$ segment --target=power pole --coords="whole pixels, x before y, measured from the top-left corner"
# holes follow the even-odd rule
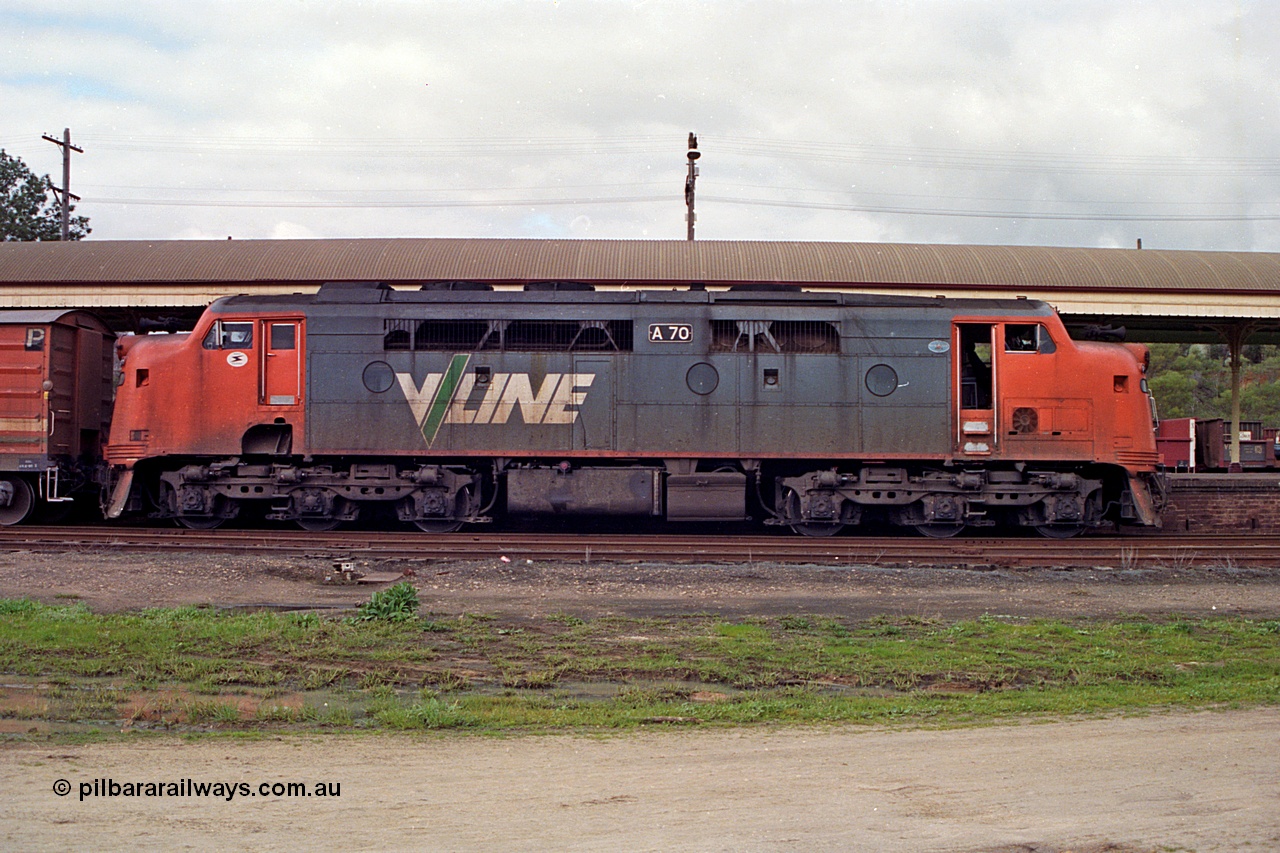
[[[63,178],[61,187],[52,187],[60,202],[61,208],[61,241],[68,241],[70,236],[70,200],[80,201],[80,197],[70,193],[71,152],[84,153],[82,149],[71,144],[71,137],[69,127],[64,132],[63,139],[59,140],[46,134],[42,138],[57,145],[62,149],[63,161]]]
[[[688,172],[685,187],[685,195],[687,211],[687,241],[694,241],[696,215],[694,207],[695,185],[699,171],[695,161],[700,157],[700,153],[697,149],[697,139],[695,134],[691,132],[688,139]]]

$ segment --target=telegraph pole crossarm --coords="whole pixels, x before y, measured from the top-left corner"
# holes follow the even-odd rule
[[[59,199],[61,210],[61,241],[68,241],[70,237],[70,209],[72,200],[79,201],[80,197],[70,193],[71,152],[84,153],[83,149],[72,145],[70,130],[66,128],[61,140],[46,134],[41,138],[57,145],[62,149],[63,161],[63,178],[61,187],[51,187]]]

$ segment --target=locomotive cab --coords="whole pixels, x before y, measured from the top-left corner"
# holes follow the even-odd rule
[[[1047,463],[1060,483],[1071,482],[1064,475],[1080,478],[1075,495],[1044,502],[1030,522],[1048,535],[1076,532],[1079,528],[1095,526],[1107,511],[1115,520],[1157,526],[1160,518],[1147,487],[1130,469],[1153,467],[1154,405],[1145,379],[1146,349],[1140,346],[1072,341],[1056,314],[1050,317],[957,318],[954,324],[955,454],[958,461],[988,464],[1002,459],[1022,464]]]
[[[283,316],[260,312],[223,312],[223,306],[237,301],[235,297],[214,303],[191,333],[150,335],[123,339],[118,349],[122,372],[115,427],[105,457],[113,469],[114,486],[107,510],[108,518],[118,517],[128,508],[141,508],[141,493],[156,494],[161,513],[174,515],[192,527],[213,526],[236,513],[237,504],[218,495],[186,488],[174,469],[194,472],[207,457],[234,459],[285,457],[294,452],[294,438],[301,435],[305,398],[303,377],[305,326],[301,313]],[[147,488],[133,490],[135,471],[141,462]]]

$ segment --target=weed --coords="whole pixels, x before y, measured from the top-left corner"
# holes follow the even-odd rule
[[[329,686],[344,679],[348,673],[347,669],[335,668],[308,668],[302,672],[302,687],[306,690],[318,690]]]
[[[734,640],[759,640],[768,638],[768,633],[766,629],[758,625],[750,624],[735,624],[723,623],[715,626],[715,631],[718,636]]]
[[[240,710],[237,705],[225,702],[202,700],[188,703],[185,707],[184,714],[188,722],[195,724],[208,723],[228,725],[240,722],[241,718]]]
[[[321,725],[340,727],[350,727],[354,725],[354,718],[351,710],[345,706],[337,705],[331,706],[326,704],[316,709],[315,722]]]
[[[377,621],[400,622],[409,621],[416,618],[419,605],[416,586],[407,581],[402,581],[384,590],[373,593],[369,602],[360,605],[357,611],[356,621]]]
[[[447,669],[437,673],[428,673],[423,680],[424,686],[429,684],[434,688],[442,692],[451,692],[465,690],[470,684],[469,678],[452,670]]]
[[[358,688],[362,690],[372,690],[385,689],[394,693],[394,686],[398,679],[395,673],[387,670],[377,669],[363,673],[358,682]]]
[[[1170,554],[1168,563],[1161,559],[1160,564],[1162,568],[1170,568],[1179,571],[1187,570],[1196,564],[1198,557],[1198,552],[1183,548],[1174,548]]]
[[[393,708],[380,711],[375,715],[379,722],[391,728],[406,729],[439,729],[460,727],[468,724],[467,717],[460,710],[458,703],[445,703],[438,699],[432,698],[414,704],[406,708]]]
[[[1210,571],[1218,572],[1231,573],[1237,572],[1239,568],[1234,559],[1229,554],[1214,561],[1209,567]]]
[[[75,720],[101,720],[114,719],[117,715],[121,697],[117,691],[99,688],[95,688],[84,691],[76,691],[72,694],[70,704],[66,712],[68,719]]]
[[[823,632],[837,638],[849,636],[851,631],[837,620],[832,618],[825,618],[818,621],[817,628]]]
[[[504,687],[520,689],[549,689],[556,685],[559,675],[555,668],[535,671],[508,671],[503,673],[501,682]]]
[[[29,599],[0,599],[0,615],[4,615],[31,614],[46,609],[44,605]]]
[[[268,686],[277,684],[283,680],[284,674],[278,670],[259,664],[248,664],[240,671],[238,681],[246,684],[258,686]]]

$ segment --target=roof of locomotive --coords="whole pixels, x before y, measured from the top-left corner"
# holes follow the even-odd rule
[[[970,299],[941,296],[923,297],[807,290],[794,285],[765,284],[736,286],[725,290],[709,290],[699,286],[680,289],[648,289],[625,291],[599,291],[576,283],[550,282],[531,285],[522,290],[496,290],[481,284],[466,282],[428,283],[419,290],[397,290],[386,284],[338,282],[324,285],[316,294],[230,296],[217,299],[208,309],[215,313],[240,313],[248,311],[300,311],[307,313],[324,309],[349,311],[356,306],[377,307],[378,313],[396,313],[395,308],[417,305],[498,306],[549,304],[565,307],[633,304],[668,305],[771,306],[779,308],[824,308],[847,307],[934,310],[952,314],[985,314],[1045,316],[1053,314],[1053,307],[1036,299]]]

